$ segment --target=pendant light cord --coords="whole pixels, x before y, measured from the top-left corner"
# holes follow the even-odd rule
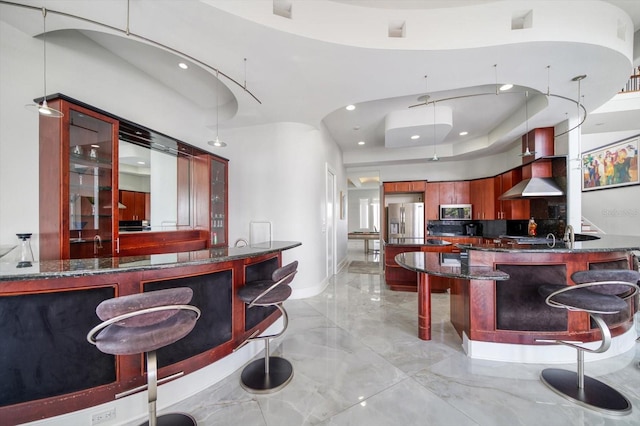
[[[45,99],[46,101],[47,89],[46,81],[47,67],[47,54],[46,31],[46,20],[47,10],[44,6],[42,9],[43,19],[43,64],[44,68],[43,77],[43,86]]]

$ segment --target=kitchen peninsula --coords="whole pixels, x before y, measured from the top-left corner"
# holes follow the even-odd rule
[[[407,269],[418,273],[419,311],[419,338],[430,340],[430,284],[433,277],[452,278],[450,293],[450,316],[452,324],[462,339],[463,346],[469,357],[476,358],[523,362],[561,362],[575,358],[573,351],[563,352],[563,348],[539,341],[561,339],[588,342],[596,341],[600,338],[597,328],[592,328],[587,314],[549,308],[538,294],[538,287],[543,284],[571,285],[570,277],[575,271],[593,269],[629,269],[638,267],[632,251],[640,250],[640,239],[632,237],[603,235],[598,239],[568,243],[551,241],[547,244],[487,243],[458,245],[461,251],[459,265],[442,262],[442,254],[418,252],[403,253],[396,256],[396,262]],[[631,299],[627,310],[606,319],[616,342],[616,351],[611,350],[599,356],[612,356],[628,349],[635,344],[636,334],[633,328],[633,314],[638,308]]]
[[[100,352],[86,341],[86,333],[100,321],[95,312],[96,306],[105,299],[132,294],[181,286],[190,287],[194,293],[192,303],[202,311],[202,316],[191,333],[183,339],[158,351],[159,377],[192,373],[230,355],[240,342],[253,332],[265,329],[279,317],[279,311],[269,308],[248,310],[243,302],[236,297],[237,290],[246,282],[270,278],[272,272],[282,264],[282,252],[300,246],[299,242],[274,241],[238,248],[217,248],[196,251],[124,257],[74,259],[33,262],[31,266],[18,268],[5,257],[0,260],[0,340],[3,346],[0,367],[4,378],[0,387],[0,417],[3,424],[18,424],[87,408],[114,400],[115,395],[146,384],[143,354],[115,356]]]

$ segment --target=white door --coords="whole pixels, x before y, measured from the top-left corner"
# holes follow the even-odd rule
[[[326,173],[326,207],[324,228],[326,239],[326,254],[327,276],[328,278],[334,275],[336,271],[336,257],[335,259],[336,245],[335,225],[336,217],[336,176],[333,170],[332,171],[327,164]]]

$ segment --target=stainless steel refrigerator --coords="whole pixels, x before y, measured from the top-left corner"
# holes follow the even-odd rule
[[[407,203],[389,204],[387,208],[387,230],[388,238],[424,238],[425,233],[424,218],[424,203]]]

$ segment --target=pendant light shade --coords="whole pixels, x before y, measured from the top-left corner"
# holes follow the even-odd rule
[[[537,152],[534,151],[530,151],[529,144],[529,137],[528,114],[528,100],[529,92],[525,90],[525,132],[526,148],[524,152],[520,154],[521,157],[525,157],[532,156]]]
[[[29,104],[25,106],[28,109],[38,113],[42,116],[46,117],[55,118],[63,117],[64,115],[62,112],[56,109],[49,107],[46,100],[47,90],[46,86],[47,66],[46,43],[46,18],[47,12],[46,8],[42,8],[43,20],[43,86],[44,92],[43,99],[42,103],[38,104]]]
[[[219,96],[219,69],[216,72],[216,88],[215,92],[216,114],[216,136],[214,141],[209,141],[208,144],[217,147],[226,147],[227,144],[219,140],[219,100],[218,102]]]

